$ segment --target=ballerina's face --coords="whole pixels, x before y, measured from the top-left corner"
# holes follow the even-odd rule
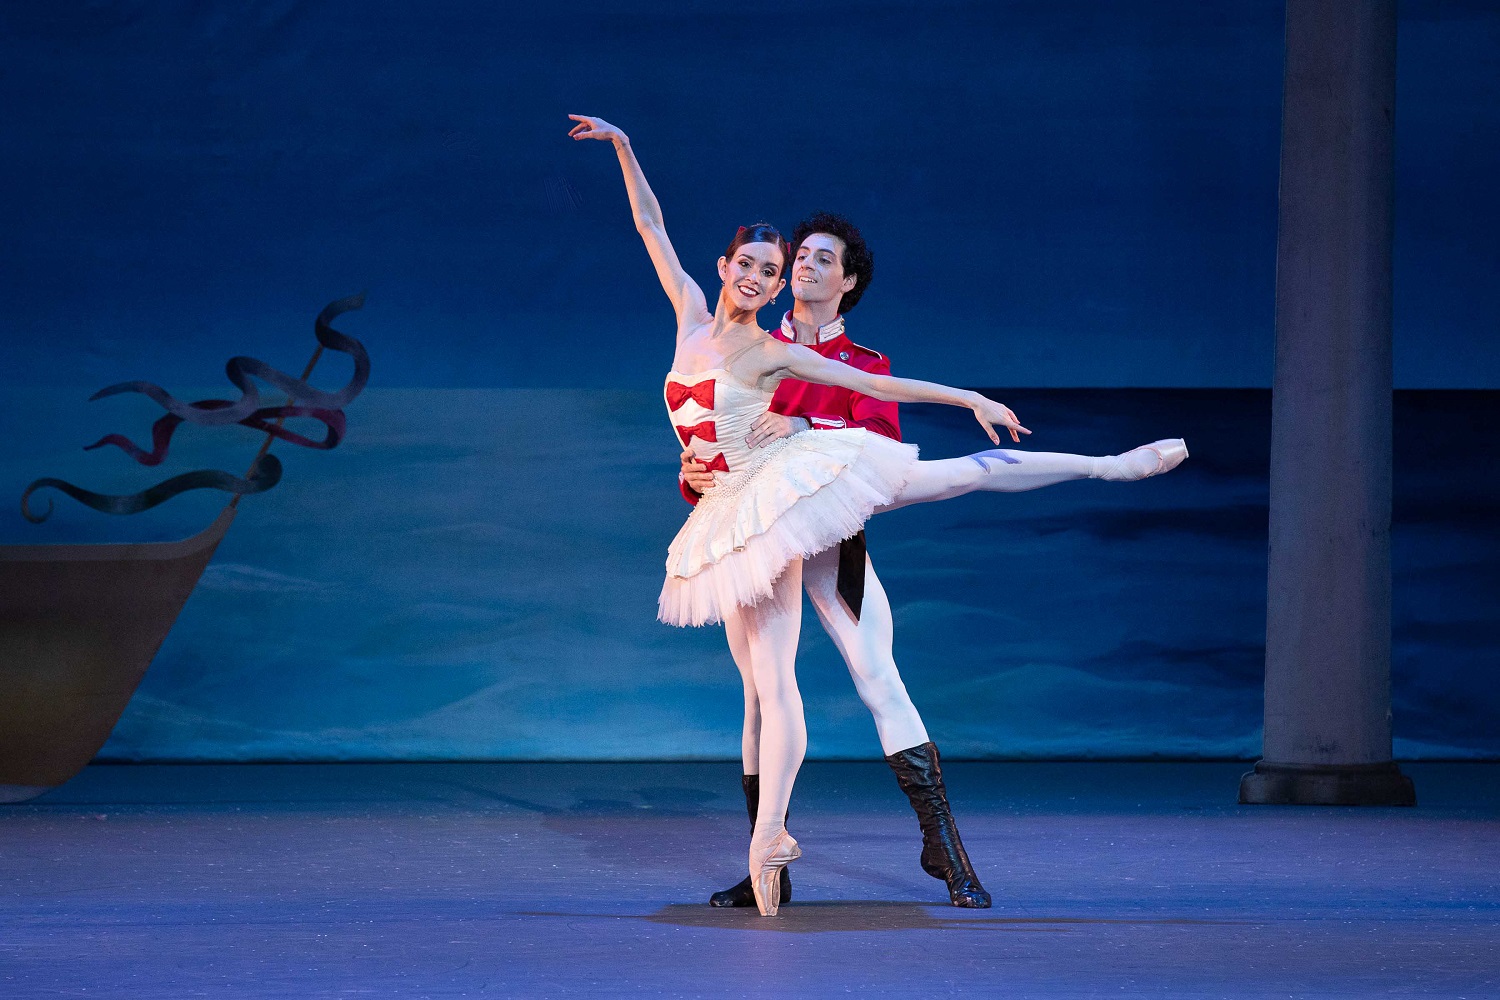
[[[766,305],[786,284],[783,274],[784,260],[782,251],[777,244],[762,242],[749,242],[735,248],[732,257],[721,257],[718,265],[720,277],[724,282],[724,294],[734,308],[754,312]]]

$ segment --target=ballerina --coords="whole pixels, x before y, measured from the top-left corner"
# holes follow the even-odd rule
[[[1184,443],[1176,439],[1156,442],[1121,455],[1098,457],[994,449],[955,459],[920,462],[916,448],[858,428],[798,433],[752,448],[747,441],[782,379],[838,386],[888,401],[940,403],[968,408],[995,446],[1004,427],[1013,442],[1029,432],[1008,407],[974,392],[918,380],[870,374],[768,336],[756,323],[757,312],[784,288],[789,249],[776,228],[764,223],[740,228],[717,265],[722,287],[712,314],[701,289],[683,269],[664,227],[661,211],[624,132],[598,117],[573,115],[572,138],[610,141],[617,152],[637,228],[677,316],[676,350],[663,392],[677,439],[719,476],[715,487],[698,503],[670,545],[657,617],[676,626],[724,623],[737,662],[750,664],[746,682],[761,708],[758,748],[759,802],[747,866],[760,913],[774,916],[780,904],[782,871],[802,853],[783,822],[791,790],[806,749],[806,728],[794,671],[801,612],[801,560],[851,537],[876,512],[983,490],[1015,493],[1084,477],[1131,481],[1168,471],[1187,457]]]

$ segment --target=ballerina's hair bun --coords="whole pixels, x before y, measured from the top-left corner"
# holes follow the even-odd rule
[[[725,257],[732,258],[739,247],[749,243],[771,243],[778,246],[783,256],[781,271],[783,275],[791,258],[790,246],[776,227],[764,222],[758,222],[749,226],[741,226],[726,250]]]

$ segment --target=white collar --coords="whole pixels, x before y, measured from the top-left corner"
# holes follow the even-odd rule
[[[816,342],[820,344],[825,343],[843,334],[844,328],[844,319],[842,315],[837,315],[835,319],[819,327],[816,333]],[[792,314],[789,310],[784,316],[781,326],[782,331],[788,339],[795,343],[797,339],[795,326],[792,319]]]

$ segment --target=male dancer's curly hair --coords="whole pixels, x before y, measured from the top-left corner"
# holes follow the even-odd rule
[[[825,212],[817,212],[797,224],[791,243],[794,255],[807,237],[815,233],[825,233],[838,239],[843,243],[842,266],[846,275],[853,274],[856,280],[853,288],[842,295],[839,312],[845,314],[853,309],[870,283],[873,273],[873,255],[858,228],[841,215]]]

